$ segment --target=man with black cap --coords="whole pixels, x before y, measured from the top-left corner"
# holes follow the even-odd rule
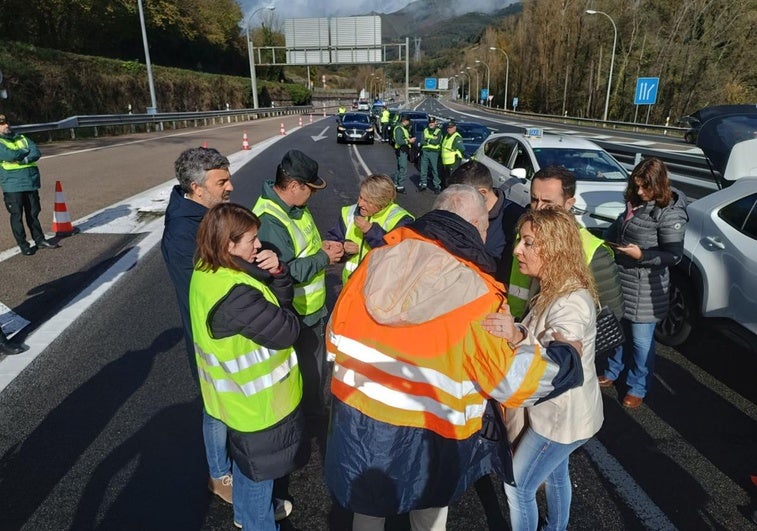
[[[58,244],[46,240],[38,218],[41,211],[40,199],[38,191],[40,187],[40,173],[36,163],[41,154],[34,141],[21,134],[13,133],[5,116],[0,113],[0,183],[6,208],[10,214],[10,222],[13,235],[22,253],[27,256],[35,254],[38,248],[58,248]],[[35,243],[34,247],[29,245],[23,222],[24,217]]]
[[[293,305],[302,320],[301,332],[295,346],[303,377],[303,405],[305,413],[312,427],[319,427],[312,424],[325,419],[325,399],[326,363],[324,329],[327,311],[325,306],[326,298],[325,270],[328,265],[339,262],[344,253],[342,243],[322,240],[307,203],[313,193],[326,187],[326,183],[318,174],[318,163],[300,151],[291,149],[284,156],[277,168],[275,181],[265,181],[261,195],[251,210],[260,217],[261,225],[257,236],[278,253],[280,261],[287,263],[295,284]]]
[[[421,147],[421,155],[419,185],[419,190],[423,192],[428,186],[436,193],[441,192],[441,182],[439,177],[438,164],[442,138],[442,133],[436,126],[436,121],[434,117],[429,117],[428,125],[423,132],[423,141]],[[429,179],[429,168],[433,179]]]
[[[443,167],[442,178],[442,188],[446,187],[449,183],[449,177],[461,164],[464,158],[464,147],[462,137],[457,131],[456,122],[452,120],[447,123],[446,129],[446,135],[441,145],[441,159]]]
[[[411,137],[409,130],[410,120],[406,115],[402,115],[400,119],[400,125],[395,127],[393,130],[395,152],[397,157],[397,170],[394,175],[393,179],[397,193],[405,194],[405,189],[404,184],[407,174],[408,156],[411,144],[415,142],[415,137]]]

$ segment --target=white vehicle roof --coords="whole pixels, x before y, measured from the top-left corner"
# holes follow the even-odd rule
[[[499,137],[510,137],[517,138],[528,144],[533,148],[576,149],[580,149],[604,151],[600,146],[584,138],[575,136],[547,133],[540,137],[533,137],[518,133],[497,133],[489,136],[486,141],[488,142]]]

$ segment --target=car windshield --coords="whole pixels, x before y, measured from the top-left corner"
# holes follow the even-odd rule
[[[534,153],[540,168],[555,165],[562,166],[573,172],[578,180],[603,181],[623,181],[627,179],[627,171],[605,152],[600,150],[542,148],[535,148]]]
[[[489,135],[489,130],[484,126],[473,124],[457,124],[457,130],[465,142],[483,142]]]
[[[343,122],[364,123],[368,124],[370,121],[369,115],[358,113],[348,113],[344,115]]]

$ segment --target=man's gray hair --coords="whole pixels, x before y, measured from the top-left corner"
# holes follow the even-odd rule
[[[469,222],[475,219],[479,219],[484,215],[488,215],[483,195],[471,185],[457,184],[453,184],[446,188],[437,198],[433,205],[433,209],[448,211],[456,214]]]
[[[190,194],[193,192],[191,185],[193,183],[199,186],[204,185],[207,172],[216,169],[228,169],[230,165],[229,160],[214,148],[197,147],[188,149],[181,153],[175,162],[175,173],[178,181],[183,192]]]

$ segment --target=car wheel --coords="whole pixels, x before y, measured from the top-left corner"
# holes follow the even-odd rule
[[[684,275],[673,270],[671,277],[669,296],[671,302],[667,316],[655,328],[655,339],[662,344],[669,346],[679,346],[687,340],[699,317],[694,290]]]

